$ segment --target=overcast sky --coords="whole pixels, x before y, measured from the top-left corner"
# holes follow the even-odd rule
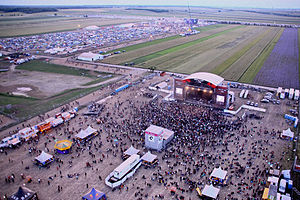
[[[222,7],[239,7],[262,8],[300,8],[300,0],[0,0],[0,5],[181,5],[186,6],[188,3],[193,6],[201,6]]]

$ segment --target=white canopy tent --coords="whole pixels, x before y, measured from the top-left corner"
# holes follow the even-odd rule
[[[130,146],[130,148],[125,151],[124,154],[125,154],[130,156],[134,154],[137,154],[141,151],[137,149],[132,146]]]
[[[294,138],[294,131],[293,133],[289,127],[287,130],[283,130],[282,134],[281,132],[281,137],[286,138],[286,137],[293,138]]]
[[[53,156],[49,154],[44,152],[43,150],[42,152],[39,156],[35,157],[36,160],[42,164],[45,165],[46,162],[53,159]]]
[[[215,187],[212,186],[214,185],[205,185],[204,189],[202,191],[202,195],[207,196],[205,197],[209,197],[215,199],[216,199],[220,190],[221,189],[219,189]]]
[[[147,153],[142,156],[141,160],[146,161],[151,163],[152,162],[157,158],[157,155],[151,154],[152,153],[148,151]]]
[[[215,168],[210,176],[211,177],[220,178],[218,179],[224,180],[226,178],[227,172],[228,171],[223,170],[219,167],[220,168]]]
[[[89,126],[86,128],[88,129],[82,130],[76,135],[75,136],[75,137],[80,139],[84,139],[96,132],[97,132],[97,130]]]

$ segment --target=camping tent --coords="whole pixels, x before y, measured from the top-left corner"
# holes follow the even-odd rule
[[[79,140],[80,141],[85,141],[98,134],[98,131],[95,129],[89,126],[89,127],[86,128],[88,129],[82,130],[76,135],[75,134],[75,138]]]
[[[54,159],[52,155],[48,154],[43,151],[42,152],[38,157],[35,157],[35,159],[37,162],[37,164],[44,166],[45,166],[53,161]]]
[[[152,153],[148,151],[145,155],[142,156],[141,161],[142,159],[142,164],[146,166],[153,166],[158,162],[157,155],[151,154]]]
[[[101,192],[96,190],[97,189],[92,188],[92,190],[81,198],[84,200],[105,200],[107,199],[105,194]]]
[[[293,139],[294,137],[294,131],[293,133],[289,127],[287,130],[283,130],[282,134],[281,132],[281,137],[284,138]]]
[[[132,146],[130,146],[130,148],[126,150],[123,154],[123,157],[121,158],[126,159],[129,157],[134,154],[138,154],[140,150],[137,149]]]
[[[92,61],[101,60],[105,57],[103,55],[99,54],[95,54],[91,52],[87,52],[80,54],[77,59],[79,60],[88,61]]]
[[[217,188],[212,186],[213,185],[205,185],[204,189],[202,191],[202,195],[203,195],[210,198],[215,199],[216,199],[220,190],[220,189]]]
[[[60,140],[62,141],[57,141],[54,147],[57,153],[66,154],[70,153],[71,148],[72,146],[72,142],[68,140]]]
[[[9,200],[38,200],[37,194],[29,189],[25,187],[19,187],[18,191],[14,194],[7,199]]]

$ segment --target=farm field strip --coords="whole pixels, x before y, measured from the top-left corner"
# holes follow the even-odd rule
[[[269,32],[270,32],[270,29],[260,35],[252,41],[245,46],[239,51],[235,53],[235,54],[230,57],[224,62],[218,66],[213,70],[210,72],[217,74],[221,74],[226,70],[234,63],[240,58],[250,49],[256,44]]]
[[[141,64],[138,66],[142,66],[142,62],[143,63],[149,60],[175,52],[185,48],[190,47],[194,45],[198,44],[209,39],[214,38],[221,35],[234,30],[237,29],[244,27],[242,26],[238,26],[231,29],[224,30],[224,31],[213,34],[196,40],[179,45],[160,51],[138,58],[134,60],[131,61],[135,63],[136,64]]]
[[[237,44],[243,42],[250,35],[255,35],[259,29],[257,29],[254,27],[244,26],[243,28],[237,29],[209,40],[204,41],[200,43],[187,48],[150,60],[146,62],[144,66],[155,66],[161,70],[171,71],[185,73],[192,73],[204,69],[211,60],[214,60],[225,51],[228,49],[230,49]]]
[[[210,30],[194,35],[187,37],[182,37],[175,40],[165,41],[154,45],[148,46],[130,51],[131,52],[126,52],[119,55],[112,56],[106,59],[104,59],[104,63],[114,64],[118,64],[125,63],[138,58],[166,49],[167,49],[196,40],[219,32],[230,29],[236,26],[230,25],[229,26],[225,26]]]
[[[269,32],[253,46],[243,55],[226,70],[221,74],[221,76],[228,80],[230,80],[237,81],[248,68],[255,60],[261,53],[269,43],[270,43],[280,30],[279,28],[271,28],[273,29]]]
[[[261,69],[257,74],[253,82],[257,84],[268,86],[276,87],[293,88],[299,88],[299,58],[298,35],[298,30],[293,28],[286,28],[283,32],[281,36],[270,55],[266,60],[263,65]]]
[[[255,27],[254,30],[251,31],[251,35],[250,33],[245,36],[246,38],[242,40],[241,40],[237,43],[231,48],[227,48],[229,49],[221,54],[216,54],[219,56],[217,56],[209,62],[203,67],[202,66],[201,71],[210,72],[212,71],[218,66],[225,62],[225,61],[236,53],[243,49],[247,44],[254,40],[260,35],[262,34],[270,28],[268,27]],[[213,49],[211,55],[213,56]]]
[[[158,65],[159,67],[164,69],[167,65],[167,70],[173,70],[177,72],[188,73],[192,73],[200,71],[205,71],[209,72],[216,67],[220,60],[224,60],[223,56],[228,57],[224,52],[233,51],[234,48],[239,47],[239,45],[244,45],[248,38],[252,38],[266,28],[246,27],[245,28],[236,30],[218,37],[213,40],[208,40],[192,48],[188,48],[182,51],[183,58],[179,53],[179,51],[177,55],[169,55],[169,61],[167,61]],[[170,57],[173,56],[173,59]],[[169,67],[174,66],[171,68]]]
[[[106,52],[107,53],[111,53],[117,51],[121,51],[125,50],[127,52],[142,48],[152,46],[150,45],[155,45],[160,43],[163,42],[180,38],[182,38],[182,36],[178,35],[173,35],[175,36],[164,37],[166,38],[157,39],[146,42],[136,44],[128,46],[121,48],[116,49]],[[227,25],[217,24],[216,25],[212,25],[203,27],[195,28],[197,30],[203,32],[213,29],[214,29],[226,26]]]
[[[238,80],[239,82],[252,83],[256,75],[260,70],[264,63],[271,53],[278,41],[281,35],[284,30],[284,28],[281,28],[281,29],[273,39],[265,48],[261,53],[255,60],[248,68],[244,73]]]

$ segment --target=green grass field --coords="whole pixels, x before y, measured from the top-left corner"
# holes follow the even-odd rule
[[[175,52],[182,49],[189,47],[207,40],[221,35],[231,31],[242,27],[243,26],[239,26],[214,34],[196,40],[179,45],[171,48],[156,52],[152,54],[147,55],[130,61],[135,63],[135,65],[138,65],[142,67],[143,66],[138,64],[140,64],[147,61],[170,53]]]
[[[177,39],[177,38],[181,38],[183,36],[177,35],[173,36],[172,36],[164,38],[154,40],[147,42],[145,42],[129,46],[122,48],[117,49],[106,52],[105,54],[108,53],[112,53],[116,51],[121,51],[125,50],[127,52],[142,48],[153,45],[158,44],[162,42],[164,42]],[[203,32],[214,29],[226,26],[228,25],[217,24],[215,25],[209,25],[209,26],[194,28],[197,30]]]
[[[264,49],[262,52],[248,68],[244,73],[238,80],[240,82],[249,83],[253,83],[253,81],[257,74],[260,70],[264,63],[271,53],[279,39],[284,29],[282,28],[273,39]]]
[[[16,69],[32,71],[36,71],[48,73],[52,73],[65,74],[77,76],[84,76],[92,78],[95,75],[92,75],[91,71],[88,70],[75,68],[66,66],[49,63],[45,61],[37,60],[33,60],[31,61],[17,66]],[[102,74],[98,72],[94,72],[100,74]]]

